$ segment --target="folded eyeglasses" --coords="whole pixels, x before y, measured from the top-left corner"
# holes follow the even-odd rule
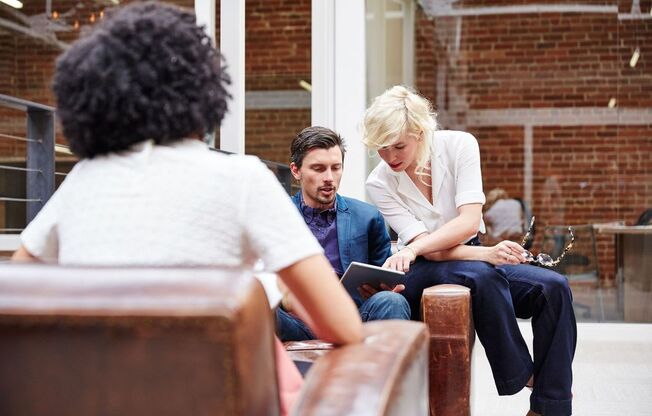
[[[544,253],[540,253],[535,256],[528,250],[524,248],[524,254],[528,263],[536,266],[547,267],[551,268],[557,266],[561,261],[568,251],[572,249],[575,238],[573,232],[573,228],[569,226],[568,231],[570,235],[570,240],[558,258],[554,260],[549,254]],[[523,247],[533,238],[531,234],[534,226],[535,218],[533,215],[528,229],[520,245]]]

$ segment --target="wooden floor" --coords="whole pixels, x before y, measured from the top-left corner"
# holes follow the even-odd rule
[[[573,404],[574,415],[609,416],[652,416],[652,324],[604,323],[578,323],[578,343],[573,367],[574,371]],[[477,341],[473,355],[472,406],[474,416],[522,416],[526,414],[529,403],[529,390],[525,389],[516,395],[499,397],[496,392],[488,363],[482,345]],[[519,324],[522,332],[531,349],[532,332],[529,322],[524,321]]]

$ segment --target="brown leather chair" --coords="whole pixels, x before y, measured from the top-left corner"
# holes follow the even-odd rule
[[[57,415],[279,415],[279,397],[275,371],[272,317],[262,286],[249,275],[235,270],[203,268],[69,268],[41,265],[2,265],[0,271],[0,414],[4,416]],[[427,330],[423,324],[406,322],[379,322],[365,325],[365,343],[338,348],[314,365],[309,374],[294,414],[301,415],[346,414],[367,415],[425,414],[427,410]]]
[[[470,289],[460,285],[446,284],[434,286],[424,290],[422,297],[422,319],[429,330],[429,356],[428,360],[429,376],[429,408],[431,416],[470,416],[471,360],[475,334],[471,309],[471,300]],[[313,362],[328,354],[333,345],[317,341],[288,342],[284,344],[293,359],[299,361]]]

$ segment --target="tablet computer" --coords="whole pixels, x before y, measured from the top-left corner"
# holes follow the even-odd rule
[[[341,279],[341,281],[348,293],[353,297],[361,297],[357,288],[364,284],[368,284],[378,290],[382,290],[380,284],[385,283],[388,287],[393,287],[398,284],[403,283],[404,279],[404,272],[397,271],[372,265],[356,262],[352,262],[347,269]]]

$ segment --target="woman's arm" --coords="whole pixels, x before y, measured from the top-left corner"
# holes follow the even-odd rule
[[[13,262],[35,262],[39,261],[39,259],[30,253],[25,247],[26,246],[21,245],[13,254],[11,258],[12,263]]]
[[[494,265],[515,264],[526,262],[526,258],[523,254],[524,250],[519,244],[508,240],[504,240],[493,246],[486,247],[480,246],[459,245],[450,249],[437,252],[424,254],[425,258],[432,261],[463,260],[475,260],[488,262]]]
[[[450,221],[433,233],[423,233],[415,238],[401,250],[387,260],[384,266],[393,269],[407,271],[410,263],[414,261],[418,255],[423,255],[426,259],[434,261],[457,260],[475,260],[488,262],[494,265],[509,264],[518,264],[526,261],[523,254],[524,250],[519,244],[508,240],[502,241],[493,246],[487,247],[460,245],[461,242],[477,234],[482,208],[481,204],[470,204],[459,207],[459,216]]]
[[[353,301],[343,288],[333,271],[330,264],[323,255],[314,255],[299,261],[288,267],[283,269],[278,272],[279,277],[292,293],[292,311],[305,321],[320,339],[337,344],[346,344],[358,342],[362,339],[362,323],[357,309]]]
[[[445,224],[437,230],[419,238],[413,240],[407,245],[418,255],[449,249],[458,245],[462,242],[476,235],[478,231],[482,214],[482,204],[466,204],[458,208],[459,215]]]
[[[409,264],[415,260],[417,256],[435,253],[453,248],[459,245],[463,241],[467,240],[477,234],[480,223],[482,208],[482,203],[464,205],[458,208],[459,215],[445,224],[434,232],[428,233],[423,233],[414,238],[402,249],[388,259],[383,266],[397,270],[405,271],[409,270]],[[462,254],[468,254],[465,250]]]

